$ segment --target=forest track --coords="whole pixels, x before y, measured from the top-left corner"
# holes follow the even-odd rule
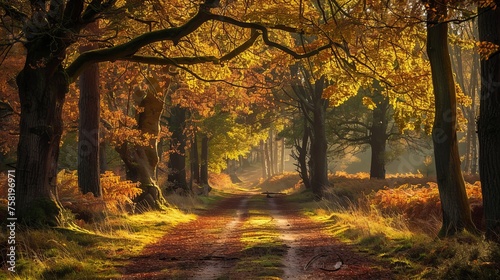
[[[238,194],[229,197],[219,202],[216,207],[200,214],[196,220],[181,224],[176,227],[157,242],[146,247],[140,256],[131,259],[128,265],[122,269],[123,276],[119,279],[295,279],[394,279],[389,270],[382,264],[360,253],[353,247],[335,240],[327,235],[323,224],[317,223],[300,213],[297,205],[287,201],[284,197],[268,198],[262,195],[250,194]]]

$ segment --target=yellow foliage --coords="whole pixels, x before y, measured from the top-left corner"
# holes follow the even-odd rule
[[[373,110],[373,109],[377,108],[377,106],[370,97],[365,96],[364,98],[363,96],[362,102],[364,106],[366,106],[369,110]]]
[[[497,45],[491,42],[485,41],[481,41],[483,42],[476,42],[476,45],[478,49],[478,51],[482,60],[488,60],[491,55],[496,52],[500,49],[500,46]]]

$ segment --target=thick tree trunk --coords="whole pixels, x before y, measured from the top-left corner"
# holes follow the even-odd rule
[[[169,120],[169,128],[172,134],[170,145],[170,149],[171,151],[168,164],[169,170],[168,180],[169,184],[167,189],[171,191],[179,192],[185,195],[192,193],[186,181],[186,139],[184,132],[186,117],[186,109],[177,105],[171,108],[171,114]]]
[[[435,23],[446,17],[447,7],[431,0],[428,10],[427,50],[431,66],[435,100],[435,119],[432,130],[437,178],[443,216],[443,223],[439,233],[440,237],[448,236],[464,229],[475,232],[475,227],[471,219],[471,213],[465,189],[465,184],[461,172],[456,131],[456,98],[455,87],[448,48],[447,36],[448,32],[447,23]]]
[[[387,116],[387,112],[389,104],[387,99],[380,95],[381,101],[377,103],[377,107],[373,111],[373,122],[371,128],[371,136],[370,141],[371,153],[371,157],[370,178],[381,179],[385,179],[386,172],[385,168],[386,162],[386,155],[387,129],[388,125]]]
[[[481,61],[481,89],[480,112],[478,123],[479,149],[479,171],[480,171],[486,227],[486,238],[500,243],[500,126],[500,52],[497,51],[487,59]],[[497,8],[487,10],[483,8],[479,10],[479,40],[490,42],[500,46],[500,16],[499,1],[495,1]]]
[[[311,176],[311,187],[316,199],[320,199],[323,197],[324,189],[329,186],[328,175],[327,150],[327,143],[325,121],[326,109],[328,105],[328,101],[322,98],[322,95],[324,87],[324,75],[322,78],[316,81],[313,94],[315,95],[314,102],[313,120],[312,129],[312,135],[310,152],[311,170],[310,168]]]
[[[80,90],[79,109],[79,127],[78,150],[78,184],[80,189],[83,194],[90,192],[96,197],[102,196],[102,191],[100,183],[100,166],[99,153],[100,141],[99,137],[100,107],[99,80],[99,68],[98,64],[93,64],[85,69],[80,76],[79,85]],[[83,52],[93,49],[93,45],[80,47],[80,51]]]
[[[116,148],[127,168],[127,179],[135,182],[139,182],[143,193],[133,200],[135,201],[138,211],[146,211],[150,209],[157,210],[161,208],[165,201],[162,195],[161,191],[156,182],[156,175],[158,160],[158,153],[157,149],[159,129],[159,122],[163,107],[163,102],[156,97],[153,93],[148,92],[138,106],[145,109],[137,116],[138,129],[145,135],[154,135],[155,137],[151,138],[148,146],[142,146],[126,143]]]
[[[27,55],[24,68],[17,77],[21,107],[20,126],[20,134],[17,152],[16,189],[16,213],[19,221],[31,225],[39,224],[53,226],[57,225],[61,207],[58,197],[56,185],[57,165],[59,153],[59,147],[62,131],[62,109],[65,97],[68,90],[68,79],[61,65],[65,52],[55,53],[50,53],[50,49],[46,47],[52,44],[52,38],[46,38],[31,42],[27,49]]]

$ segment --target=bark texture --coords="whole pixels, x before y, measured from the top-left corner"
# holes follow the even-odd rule
[[[156,177],[158,158],[158,151],[157,149],[160,117],[163,110],[163,102],[156,97],[154,93],[148,92],[140,102],[139,107],[145,108],[137,116],[138,129],[145,135],[147,134],[153,136],[149,140],[149,145],[145,146],[127,142],[116,148],[127,168],[127,179],[135,182],[139,182],[143,193],[134,199],[136,205],[136,209],[141,212],[151,209],[160,209],[165,202],[160,189],[157,184]],[[136,94],[140,94],[140,91],[136,91]]]
[[[80,189],[83,194],[90,192],[96,197],[102,196],[102,191],[100,183],[100,162],[99,158],[100,152],[99,126],[100,118],[100,105],[99,82],[99,68],[98,64],[92,64],[81,73],[79,83],[80,92],[79,107],[79,121],[78,154],[78,184]],[[81,52],[94,49],[93,44],[79,48]]]
[[[500,53],[497,51],[487,59],[481,60],[481,87],[480,114],[478,122],[479,150],[479,166],[483,198],[483,203],[486,225],[486,238],[500,243]],[[500,1],[495,1],[497,8],[486,10],[486,8],[480,9],[479,14],[479,37],[480,41],[488,41],[500,46]]]
[[[381,179],[385,179],[386,173],[385,167],[386,163],[386,145],[388,136],[387,132],[388,124],[387,112],[389,108],[389,104],[388,99],[379,94],[377,95],[381,100],[377,103],[377,107],[373,109],[372,113],[373,117],[372,125],[370,129],[371,133],[369,142],[371,149],[371,157],[370,178]]]
[[[57,226],[61,207],[57,193],[57,166],[62,129],[62,109],[69,83],[64,71],[61,66],[61,61],[64,57],[64,50],[59,53],[54,57],[46,47],[51,42],[50,37],[34,41],[27,49],[27,56],[25,66],[17,77],[21,105],[20,130],[16,176],[17,181],[16,192],[16,207],[18,219],[27,224],[35,224]]]
[[[448,236],[465,229],[475,232],[475,227],[471,219],[471,213],[465,189],[465,185],[461,171],[456,130],[457,120],[456,111],[457,105],[455,87],[448,48],[448,24],[439,22],[447,17],[447,8],[439,2],[430,1],[427,13],[428,24],[427,37],[427,51],[431,65],[432,78],[435,100],[435,119],[432,130],[437,180],[440,196],[443,215],[443,222],[439,233],[440,237]]]

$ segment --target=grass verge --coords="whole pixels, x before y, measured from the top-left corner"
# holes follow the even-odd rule
[[[88,225],[84,228],[78,227],[71,227],[47,229],[32,229],[20,228],[16,233],[16,272],[7,274],[4,269],[0,274],[0,279],[94,279],[112,279],[120,276],[120,268],[126,265],[131,257],[140,253],[144,246],[157,240],[177,224],[192,220],[195,216],[191,214],[186,214],[177,209],[169,208],[168,210],[159,212],[149,212],[139,215],[120,215],[109,217],[102,221]],[[6,242],[3,235],[0,242]]]
[[[255,210],[251,210],[248,214],[248,218],[242,226],[242,234],[241,241],[244,247],[241,258],[238,262],[235,268],[238,274],[244,275],[250,279],[278,279],[283,273],[282,257],[286,254],[287,249],[280,238],[279,231],[271,215],[265,211]],[[249,209],[264,209],[267,202],[261,197],[254,197],[249,202]]]

